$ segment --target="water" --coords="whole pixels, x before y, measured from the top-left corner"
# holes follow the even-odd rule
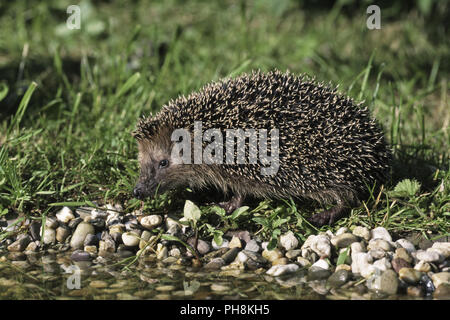
[[[4,254],[0,259],[0,299],[11,299],[15,300],[30,299],[169,299],[191,299],[195,300],[214,299],[275,299],[279,300],[296,299],[300,300],[319,299],[412,299],[405,295],[388,296],[370,292],[362,286],[349,285],[343,289],[331,289],[326,285],[326,281],[307,281],[307,271],[303,270],[287,276],[274,278],[265,274],[265,270],[248,271],[233,269],[222,271],[211,271],[175,264],[166,264],[150,259],[140,259],[132,263],[133,257],[126,260],[109,259],[103,264],[94,264],[89,261],[75,263],[71,261],[69,253],[48,254],[44,255],[36,253],[19,261],[12,261]]]

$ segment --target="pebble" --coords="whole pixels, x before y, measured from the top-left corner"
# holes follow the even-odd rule
[[[379,274],[375,274],[367,280],[367,286],[370,290],[375,291],[379,291],[391,295],[396,294],[398,289],[398,284],[399,286],[397,275],[393,270],[387,270]]]
[[[14,252],[19,252],[24,250],[28,245],[31,241],[31,237],[28,235],[24,235],[14,242],[7,247],[8,250]]]
[[[328,278],[331,274],[331,272],[329,269],[325,269],[319,266],[315,265],[313,265],[308,269],[308,273],[307,277],[309,281],[320,280]]]
[[[55,217],[49,216],[47,216],[45,220],[45,227],[47,228],[56,229],[58,226],[58,221]]]
[[[245,266],[250,270],[254,270],[265,267],[267,264],[269,262],[258,253],[253,252],[251,251],[245,250],[240,252],[240,253],[244,253],[248,258],[245,262]]]
[[[63,208],[56,213],[56,216],[57,220],[64,224],[68,224],[70,220],[74,219],[75,217],[72,211],[69,207],[65,206]]]
[[[229,241],[226,239],[222,239],[222,241],[221,245],[218,245],[215,241],[215,239],[212,240],[212,245],[213,249],[217,250],[221,248],[228,248],[229,244]]]
[[[104,281],[100,280],[94,280],[89,283],[89,286],[95,288],[100,289],[108,287],[108,283]]]
[[[381,271],[385,271],[392,268],[391,263],[386,258],[382,258],[382,259],[377,260],[373,263],[373,267]]]
[[[153,229],[160,225],[163,221],[163,217],[159,215],[151,215],[147,216],[144,216],[144,217],[140,219],[140,224],[145,228],[149,230]]]
[[[330,256],[331,254],[331,243],[329,237],[325,235],[317,235],[319,236],[314,236],[312,239],[309,247],[320,257],[321,257],[325,258]]]
[[[236,257],[236,261],[243,263],[245,263],[249,258],[247,254],[243,251],[242,251],[238,253]]]
[[[56,240],[60,243],[64,243],[65,241],[71,233],[71,229],[63,225],[61,226],[59,226],[56,230]]]
[[[223,254],[221,258],[224,260],[225,264],[227,264],[231,263],[235,259],[238,254],[240,250],[238,247],[232,247],[224,254]]]
[[[245,250],[250,251],[258,253],[261,249],[256,240],[253,239],[246,243]]]
[[[204,255],[207,253],[211,250],[211,248],[210,244],[206,241],[199,239],[198,240],[197,244],[197,248],[198,252],[202,255]],[[193,248],[195,244],[195,240],[193,236],[187,240],[187,241]],[[189,253],[190,255],[190,250]]]
[[[215,258],[208,262],[204,267],[205,269],[212,270],[218,270],[223,266],[226,264],[224,260],[223,259],[219,257],[220,258]]]
[[[408,240],[401,238],[403,239],[399,239],[394,243],[399,246],[405,249],[411,254],[411,253],[416,251],[416,250],[413,244]]]
[[[360,252],[356,252],[358,253],[352,253],[352,262],[351,266],[353,274],[354,273],[358,273],[365,278],[367,278],[373,273],[375,269],[371,263],[372,263],[373,259],[368,253]]]
[[[340,287],[348,281],[350,275],[348,270],[342,269],[335,271],[329,278],[328,277],[327,283],[330,287],[334,288],[338,288]]]
[[[92,259],[91,255],[87,252],[80,250],[75,250],[70,257],[72,261],[91,261]]]
[[[422,297],[424,293],[423,294],[423,289],[420,287],[412,286],[408,286],[407,289],[407,295],[415,297]]]
[[[386,253],[385,251],[380,249],[375,250],[371,249],[373,250],[369,250],[369,252],[368,252],[374,260],[383,258],[384,256],[385,258]]]
[[[230,242],[229,243],[228,247],[231,248],[240,248],[238,249],[242,248],[243,244],[241,239],[236,236],[233,236]]]
[[[443,257],[438,253],[434,251],[432,251],[426,250],[428,251],[422,250],[418,250],[416,253],[416,258],[421,261],[428,262],[439,262],[443,260]]]
[[[433,296],[435,299],[444,300],[450,300],[450,285],[448,284],[443,284],[436,288],[436,289],[433,294]]]
[[[294,259],[301,255],[301,249],[290,249],[292,250],[288,250],[285,254],[285,256],[289,259]]]
[[[85,251],[91,254],[92,255],[96,255],[98,252],[97,246],[93,245],[86,245],[88,246],[84,246],[84,251]]]
[[[296,249],[299,243],[297,239],[292,231],[288,231],[288,232],[280,236],[280,242],[281,246],[285,248],[287,250]]]
[[[399,278],[409,284],[413,285],[417,284],[420,280],[422,275],[422,273],[412,268],[403,268],[399,270]]]
[[[33,241],[28,244],[28,245],[25,249],[25,253],[28,254],[32,253],[37,251],[39,247],[39,242],[37,241]]]
[[[55,243],[56,239],[56,233],[54,229],[46,227],[44,231],[43,239],[43,243],[46,244],[50,245]]]
[[[311,262],[307,259],[300,256],[298,256],[297,259],[297,263],[301,266],[305,268],[309,267],[310,265],[311,267]]]
[[[373,239],[369,241],[369,243],[367,247],[368,250],[378,250],[389,251],[393,248],[392,247],[388,241],[383,239],[377,238],[378,239]]]
[[[423,261],[419,261],[414,267],[414,269],[424,273],[427,273],[431,271],[431,267],[429,263]]]
[[[350,245],[351,250],[351,253],[365,252],[366,250],[365,246],[363,242],[355,242]]]
[[[285,257],[284,257],[277,259],[272,262],[272,265],[284,265],[288,264],[289,260]]]
[[[78,217],[76,218],[71,220],[68,225],[70,227],[68,228],[74,229],[84,220],[80,217]]]
[[[267,274],[273,276],[279,276],[285,274],[296,272],[299,268],[299,266],[295,264],[289,264],[285,265],[276,265],[271,267],[266,273]]]
[[[268,249],[263,250],[262,255],[264,258],[271,262],[272,262],[282,257],[283,257],[283,255],[281,251],[277,248],[276,248],[272,250],[266,250]]]
[[[369,241],[371,236],[369,229],[365,227],[361,226],[358,226],[354,228],[352,232],[353,234],[354,235],[367,241]]]
[[[158,242],[156,252],[156,256],[158,260],[162,260],[168,257],[168,250],[166,246],[165,246]]]
[[[133,247],[138,246],[140,241],[139,236],[136,232],[130,231],[126,232],[125,231],[122,235],[122,240],[124,245],[128,247]]]
[[[70,242],[70,246],[74,249],[78,249],[82,247],[83,247],[84,241],[87,235],[89,234],[93,234],[95,233],[94,228],[90,223],[84,222],[80,222],[82,223],[79,223],[75,230],[73,234]]]
[[[413,258],[412,257],[408,251],[407,249],[403,248],[399,248],[395,250],[394,258],[398,258],[402,259],[408,263],[412,263],[413,262]]]
[[[181,253],[180,249],[176,248],[174,248],[169,251],[169,256],[172,257],[179,258],[181,257]]]
[[[340,248],[345,248],[353,243],[358,241],[358,238],[354,235],[350,233],[345,233],[338,235],[331,239],[331,242],[335,247]]]
[[[98,230],[102,230],[105,229],[106,224],[104,219],[100,218],[94,218],[96,219],[91,219],[89,222],[94,228]]]
[[[31,222],[30,227],[30,233],[32,240],[37,241],[39,241],[41,236],[40,229],[41,231],[41,223],[38,221],[35,220]]]
[[[341,264],[337,266],[335,270],[335,272],[339,271],[340,270],[345,270],[349,272],[350,274],[351,270],[351,266],[347,264]]]
[[[144,249],[149,243],[153,242],[156,236],[152,235],[152,233],[146,230],[144,230],[141,235],[140,238],[139,245],[139,249]]]
[[[405,268],[411,268],[411,264],[401,258],[395,258],[391,261],[392,267],[398,274],[400,270],[400,269]]]
[[[99,241],[99,245],[98,254],[101,256],[106,257],[110,254],[114,253],[115,251],[115,244],[114,240],[110,239],[104,239],[106,240],[101,240]]]
[[[329,264],[323,259],[320,259],[312,265],[311,268],[313,267],[317,267],[321,268],[325,270],[329,270],[330,268]]]
[[[371,239],[382,239],[388,242],[392,242],[392,238],[388,231],[383,227],[378,227],[373,229],[372,229],[370,233],[371,233]]]
[[[159,286],[155,288],[158,291],[167,292],[172,291],[176,289],[176,287],[172,285],[162,285],[164,286]]]
[[[450,272],[440,272],[438,273],[434,273],[431,277],[432,280],[435,287],[437,288],[444,284],[450,285]]]
[[[223,284],[212,284],[211,286],[211,290],[214,291],[220,291],[218,292],[225,291],[229,291],[230,289],[231,288]]]
[[[441,255],[446,259],[450,257],[450,242],[436,242],[432,245],[432,249],[435,249]]]
[[[342,227],[337,230],[335,235],[338,236],[340,235],[348,232],[348,228],[344,227]],[[331,237],[333,237],[332,235]]]

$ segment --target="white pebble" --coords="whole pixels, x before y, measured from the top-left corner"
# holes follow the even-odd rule
[[[343,227],[339,228],[336,232],[336,236],[338,236],[342,234],[347,233],[348,229],[349,228]]]
[[[444,260],[444,259],[445,258],[435,251],[426,250],[428,251],[421,250],[418,250],[416,253],[416,258],[419,260],[426,262],[440,262]]]
[[[450,257],[450,242],[436,242],[432,245],[432,249],[436,249],[438,253],[439,253],[446,258],[446,259]]]
[[[361,274],[362,276],[366,278],[370,276],[374,271],[375,269],[372,264],[371,264],[373,260],[371,256],[367,253],[363,252],[359,252],[357,253],[353,253],[352,256],[352,265],[351,263],[352,272]]]
[[[291,230],[280,237],[280,244],[287,250],[296,249],[299,243],[298,240],[295,236]]]
[[[75,218],[75,217],[72,212],[72,210],[68,207],[64,206],[66,207],[64,207],[56,213],[56,216],[58,220],[59,221],[65,224],[66,224],[71,220]]]
[[[407,240],[402,238],[403,239],[399,239],[394,243],[405,249],[410,253],[415,252],[416,250],[414,246],[411,242]]]
[[[132,232],[126,232],[122,234],[122,240],[125,246],[133,247],[138,245],[140,241],[139,237],[136,233]]]
[[[299,268],[299,266],[295,264],[288,264],[286,265],[276,265],[270,268],[266,273],[269,275],[275,276],[279,276],[283,274],[290,273],[297,271]]]
[[[331,247],[330,240],[327,236],[323,235],[319,235],[314,238],[314,240],[310,246],[313,251],[317,253],[320,257],[324,257],[325,258],[330,256],[331,254]]]
[[[53,229],[49,228],[45,228],[44,232],[43,239],[44,244],[54,244],[56,239],[56,231]]]
[[[372,230],[371,231],[371,239],[383,239],[389,242],[393,241],[392,240],[392,238],[388,231],[383,227],[378,227]]]
[[[386,271],[387,269],[391,269],[391,263],[385,257],[374,262],[373,265],[375,268],[380,270],[381,271]]]
[[[330,268],[329,264],[323,259],[320,259],[314,263],[311,267],[317,267],[327,270],[331,269]]]
[[[140,224],[145,228],[150,230],[156,227],[161,224],[163,220],[162,216],[158,215],[151,215],[143,217],[140,221]]]

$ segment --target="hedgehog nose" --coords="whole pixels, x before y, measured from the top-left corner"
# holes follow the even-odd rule
[[[133,191],[133,196],[138,199],[142,200],[142,187],[138,185],[138,186],[135,187]]]

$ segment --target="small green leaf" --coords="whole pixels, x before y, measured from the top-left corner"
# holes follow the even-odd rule
[[[198,206],[195,205],[192,201],[188,200],[186,200],[184,208],[184,217],[187,219],[195,222],[199,220],[201,215],[201,212]]]
[[[276,248],[278,243],[277,239],[275,238],[276,239],[271,239],[267,247],[267,250],[272,250]]]
[[[341,252],[338,257],[337,261],[337,265],[344,264],[348,257],[349,249],[349,247],[347,247],[347,249]]]
[[[249,207],[247,206],[243,206],[239,208],[235,209],[231,216],[231,219],[234,220],[249,209]]]
[[[390,195],[396,197],[410,197],[414,196],[420,189],[421,185],[418,181],[415,180],[405,179],[401,181],[395,186],[395,187],[393,191],[389,192]]]
[[[222,234],[220,233],[215,233],[214,236],[214,242],[219,246],[221,246],[223,242]]]
[[[225,217],[226,216],[226,212],[225,209],[222,208],[218,206],[214,206],[210,208],[212,209],[211,210],[218,215],[222,217]]]

